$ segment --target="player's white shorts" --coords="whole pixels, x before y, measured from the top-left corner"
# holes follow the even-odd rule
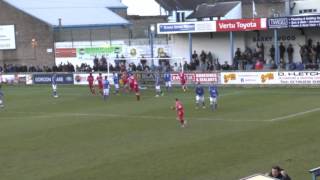
[[[109,89],[104,89],[103,92],[104,96],[109,96]]]
[[[204,102],[205,99],[204,96],[198,96],[197,94],[196,98],[196,102]]]
[[[56,84],[52,84],[52,88],[54,92],[55,91],[57,90],[57,85]]]
[[[115,89],[119,89],[119,84],[115,84],[114,87],[115,85]]]
[[[216,97],[211,97],[209,98],[210,100],[210,104],[216,104],[218,100],[218,98]]]
[[[161,90],[161,86],[156,86],[155,88],[157,92],[160,92]]]
[[[170,81],[166,82],[165,81],[165,86],[168,87],[172,87],[172,82]]]

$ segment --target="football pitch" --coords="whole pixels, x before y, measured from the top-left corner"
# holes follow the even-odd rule
[[[264,173],[270,170],[272,165],[281,165],[294,180],[306,180],[311,179],[308,170],[320,165],[320,89],[288,88],[220,88],[219,108],[217,112],[211,112],[209,108],[196,110],[193,89],[184,94],[179,88],[157,99],[153,90],[142,91],[142,100],[137,102],[133,94],[113,96],[105,103],[100,96],[91,96],[87,87],[59,86],[58,90],[60,97],[56,99],[51,98],[51,86],[13,87],[3,87],[6,98],[5,108],[0,110],[0,179],[7,180],[140,180],[235,180],[256,173]],[[174,105],[175,96],[182,100],[186,110],[187,128],[180,128],[175,118],[175,112],[169,108]]]

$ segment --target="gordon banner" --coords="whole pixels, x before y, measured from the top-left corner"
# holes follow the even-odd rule
[[[33,74],[33,84],[51,84],[51,82],[52,74]],[[74,81],[73,74],[69,73],[71,74],[57,74],[57,83],[60,84],[74,84]]]
[[[226,20],[218,20],[217,23],[217,32],[221,32],[240,31],[247,31],[262,30],[266,30],[267,28],[267,19],[265,18],[258,18],[254,19],[244,19]]]

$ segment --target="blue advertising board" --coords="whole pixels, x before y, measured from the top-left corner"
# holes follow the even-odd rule
[[[51,84],[51,78],[53,74],[33,74],[33,83],[36,84]],[[60,84],[74,84],[74,79],[73,74],[69,73],[71,74],[57,74],[57,83]]]
[[[307,28],[316,27],[320,27],[320,16],[318,15],[316,16],[304,16],[290,17],[288,23],[289,21],[289,27],[292,28]]]
[[[216,32],[216,21],[200,21],[198,22],[186,22],[168,23],[161,23],[157,24],[157,33],[160,34],[167,34],[186,33],[190,33],[209,32]]]
[[[164,24],[159,26],[159,31],[162,32],[186,32],[195,31],[195,24]]]
[[[269,29],[288,28],[289,26],[288,18],[284,17],[285,18],[269,18],[268,21],[268,27]]]
[[[271,29],[290,28],[305,28],[320,27],[320,15],[314,15],[310,16],[299,16],[287,17],[273,18],[269,18],[268,21],[268,28]]]

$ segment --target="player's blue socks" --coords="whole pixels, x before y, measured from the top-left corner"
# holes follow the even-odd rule
[[[213,104],[211,104],[212,111],[218,110],[217,109],[218,105],[215,103]]]
[[[214,104],[210,104],[212,112],[213,111],[215,111],[215,105]]]

